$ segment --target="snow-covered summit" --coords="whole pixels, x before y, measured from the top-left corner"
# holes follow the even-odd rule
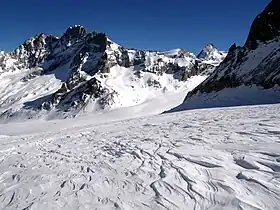
[[[200,59],[204,60],[209,63],[215,64],[217,65],[221,63],[221,61],[223,61],[227,54],[227,53],[223,51],[219,51],[215,46],[214,44],[210,43],[208,43],[197,56],[198,59]]]
[[[196,57],[205,59],[208,55],[212,53],[212,52],[217,50],[215,46],[213,45],[215,44],[209,43],[208,43],[198,55],[198,56]]]

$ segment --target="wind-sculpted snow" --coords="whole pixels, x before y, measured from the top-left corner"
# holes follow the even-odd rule
[[[16,124],[0,125],[0,209],[130,209],[256,209],[263,210],[279,209],[280,203],[280,156],[279,105],[266,106],[200,110],[176,113],[165,115],[99,124],[82,124],[78,127],[78,118],[73,121],[73,125],[67,121],[34,122],[34,129],[41,126],[45,126],[44,132],[34,130],[31,134],[24,128],[24,124]],[[47,129],[53,126],[58,129]]]

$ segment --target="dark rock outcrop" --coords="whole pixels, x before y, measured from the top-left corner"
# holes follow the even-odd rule
[[[245,46],[250,49],[256,49],[258,41],[263,42],[268,41],[280,36],[280,5],[280,1],[278,0],[272,0],[262,13],[259,14],[254,21],[251,27]]]

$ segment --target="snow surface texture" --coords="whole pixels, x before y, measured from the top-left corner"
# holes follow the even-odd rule
[[[78,25],[68,28],[61,38],[50,35],[41,34],[27,40],[24,44],[11,53],[0,52],[0,122],[19,121],[29,119],[52,119],[74,117],[88,113],[100,112],[134,106],[138,110],[141,105],[150,107],[155,105],[146,105],[157,101],[157,109],[151,110],[145,110],[144,116],[147,112],[158,114],[175,106],[182,102],[185,94],[190,91],[207,78],[214,69],[217,63],[223,61],[210,57],[198,58],[193,54],[181,49],[176,49],[164,52],[126,49],[112,41],[104,34],[93,32],[87,33],[83,27]],[[208,52],[219,52],[214,46]],[[134,114],[139,116],[139,111]]]
[[[23,209],[137,209],[241,209],[266,210],[279,209],[280,203],[280,135],[279,127],[280,119],[279,115],[280,105],[260,106],[190,111],[130,120],[100,123],[103,117],[89,119],[81,118],[42,122],[38,121],[23,123],[0,125],[0,209],[6,210]]]

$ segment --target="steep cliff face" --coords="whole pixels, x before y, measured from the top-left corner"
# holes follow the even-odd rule
[[[207,79],[188,94],[184,101],[184,103],[173,110],[178,110],[222,106],[243,105],[269,103],[276,103],[280,102],[280,97],[278,87],[280,84],[280,21],[280,4],[278,0],[273,0],[264,10],[262,13],[257,16],[253,23],[249,33],[248,39],[243,47],[232,45],[225,59]],[[263,94],[267,97],[262,97]],[[250,94],[250,87],[252,92]]]
[[[65,33],[60,37],[44,34],[37,35],[29,39],[11,53],[0,52],[0,80],[8,86],[0,90],[0,107],[1,119],[20,118],[34,118],[45,116],[73,117],[87,109],[94,111],[137,105],[152,97],[162,94],[173,92],[190,90],[188,83],[189,79],[194,76],[199,76],[196,85],[203,81],[221,60],[214,59],[211,55],[220,53],[215,47],[206,57],[198,58],[193,54],[182,49],[177,49],[165,52],[139,50],[135,49],[127,49],[110,40],[104,33],[88,32],[81,25],[76,25],[67,29]]]

